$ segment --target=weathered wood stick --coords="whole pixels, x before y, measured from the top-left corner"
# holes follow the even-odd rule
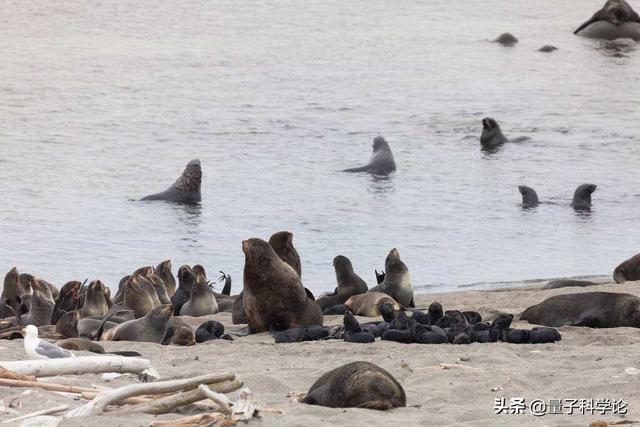
[[[25,419],[43,415],[47,415],[56,413],[64,411],[70,407],[67,405],[61,405],[52,408],[38,411],[28,414],[14,418],[2,421],[2,423],[9,423],[19,421]]]
[[[0,385],[6,386],[19,387],[30,387],[39,388],[51,391],[58,391],[79,394],[83,392],[97,392],[97,390],[90,388],[73,386],[61,384],[53,383],[46,383],[34,381],[26,381],[10,379],[0,378]]]
[[[32,382],[36,381],[36,377],[35,376],[19,374],[19,373],[9,370],[0,367],[0,378],[19,380],[26,381],[32,381]]]
[[[235,375],[227,373],[225,374],[209,374],[191,378],[174,380],[162,381],[151,383],[133,384],[102,392],[94,399],[81,407],[68,411],[65,415],[66,418],[101,414],[106,406],[114,403],[126,398],[146,394],[155,394],[179,391],[180,390],[189,390],[195,388],[201,384],[209,384],[235,380]]]
[[[135,396],[137,397],[132,397],[124,399],[115,404],[121,405],[128,404],[133,405],[146,403],[153,400],[153,398],[145,397],[141,397]],[[81,395],[84,399],[91,400],[98,396],[101,391],[96,390],[94,391],[86,391],[81,393]]]
[[[196,427],[212,425],[217,425],[218,422],[222,421],[227,417],[220,413],[207,413],[166,421],[156,421],[150,424],[149,427]]]
[[[21,374],[29,375],[33,375],[37,377],[65,375],[72,374],[97,373],[113,372],[124,373],[140,373],[147,369],[151,368],[150,361],[146,359],[117,356],[85,356],[80,357],[38,360],[12,361],[0,361],[0,367],[11,370]]]

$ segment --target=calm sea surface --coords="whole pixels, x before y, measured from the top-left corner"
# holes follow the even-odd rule
[[[424,290],[451,290],[464,285],[564,276],[609,274],[617,263],[640,250],[640,47],[630,42],[618,47],[576,37],[571,32],[601,6],[602,0],[480,1],[290,1],[6,0],[0,13],[0,272],[15,266],[59,285],[70,279],[100,278],[111,286],[136,267],[170,258],[175,265],[203,263],[212,275],[219,269],[230,273],[239,292],[244,260],[240,241],[249,237],[268,238],[274,231],[290,230],[303,261],[303,282],[316,293],[335,287],[332,258],[346,254],[371,286],[390,248],[397,247],[411,271],[414,287]],[[202,203],[198,208],[132,201],[171,185],[191,158],[200,158],[203,166]],[[373,137],[381,134],[390,142],[399,170],[387,180],[337,171],[367,163]],[[531,138],[491,154],[479,150],[482,117],[495,117],[507,136]],[[575,186],[587,181],[598,185],[590,215],[578,215],[568,206]],[[533,186],[545,203],[530,211],[520,208],[519,183]],[[502,32],[513,32],[521,41],[512,49],[488,42]],[[536,52],[545,43],[559,47],[552,55]]]

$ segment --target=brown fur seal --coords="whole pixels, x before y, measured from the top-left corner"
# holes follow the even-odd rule
[[[274,234],[270,237],[269,242],[275,252],[283,261],[291,266],[301,278],[301,263],[299,255],[293,244],[293,234],[287,231],[282,231]]]
[[[407,267],[401,260],[398,250],[394,248],[389,253],[385,261],[385,277],[382,283],[369,290],[369,292],[382,292],[388,294],[400,304],[405,307],[414,307],[413,292],[411,285],[411,280],[409,271]]]
[[[146,315],[155,307],[153,300],[147,291],[141,288],[139,283],[136,276],[129,279],[124,286],[124,290],[123,292],[124,296],[123,303],[124,301],[124,306],[132,310],[136,318],[140,318]]]
[[[319,306],[309,298],[296,271],[289,265],[280,259],[269,243],[257,238],[253,238],[242,242],[242,248],[245,255],[243,304],[250,332],[264,332],[272,330],[283,330],[310,325],[323,325],[323,317]]]
[[[321,376],[311,387],[302,402],[308,404],[337,408],[350,407],[384,410],[406,406],[406,395],[404,389],[392,375],[378,366],[368,362],[352,362],[332,370]]]
[[[153,284],[153,285],[160,303],[161,304],[171,304],[170,296],[169,298],[166,287],[162,279],[156,274],[152,274],[146,278]]]
[[[145,316],[141,318],[124,322],[101,334],[100,341],[130,341],[151,342],[160,344],[163,340],[167,332],[170,317],[173,311],[171,305],[160,305],[152,310]]]
[[[640,254],[638,254],[624,261],[619,265],[615,269],[613,273],[613,277],[616,283],[623,283],[626,281],[633,281],[640,280]]]
[[[153,283],[149,279],[148,281],[148,276],[144,276],[137,275],[136,279],[141,288],[150,296],[153,302],[153,308],[161,304],[157,292]]]
[[[104,316],[108,310],[108,306],[105,293],[106,288],[99,279],[91,282],[86,291],[85,301],[80,312],[81,318],[96,316]]]
[[[344,304],[350,297],[367,292],[368,287],[365,281],[355,273],[351,261],[345,256],[339,255],[334,258],[333,262],[338,288],[331,294],[319,297],[316,301],[320,306],[323,311],[328,308],[340,304]]]
[[[241,291],[239,295],[238,295],[233,303],[232,308],[232,324],[246,324],[247,320],[246,315],[244,309],[244,300],[243,302],[244,291]]]
[[[164,345],[168,345],[170,344],[182,346],[188,346],[195,345],[196,341],[195,336],[195,332],[192,327],[183,320],[178,317],[172,316],[170,319],[168,329],[162,343]]]
[[[396,311],[401,309],[400,304],[387,294],[380,292],[367,292],[367,293],[355,295],[349,298],[344,304],[356,315],[371,317],[376,317],[381,315],[380,308],[379,310],[380,305],[385,303],[393,305],[393,310]]]
[[[66,338],[68,339],[59,340],[55,342],[56,345],[67,350],[78,351],[87,351],[100,354],[104,354],[105,352],[104,347],[96,342],[87,339],[81,338]]]
[[[166,260],[157,265],[154,270],[154,273],[159,276],[162,280],[166,288],[167,294],[170,298],[175,293],[176,287],[176,283],[175,278],[172,273],[172,265],[170,260]]]
[[[177,288],[171,299],[175,314],[179,316],[182,306],[190,299],[193,286],[196,280],[196,276],[192,269],[187,265],[182,265],[178,271],[178,277],[179,283]]]
[[[2,294],[0,298],[0,318],[6,318],[12,316],[13,313],[3,308],[5,303],[12,307],[16,311],[19,307],[19,300],[25,295],[30,295],[32,288],[23,286],[19,279],[19,273],[16,267],[14,267],[5,275]]]
[[[194,159],[188,163],[181,176],[166,190],[160,193],[153,194],[142,198],[141,201],[160,200],[188,204],[195,204],[201,202],[201,184],[202,174],[200,160]]]
[[[640,327],[640,298],[629,294],[602,292],[589,292],[583,293],[558,295],[547,299],[540,303],[526,309],[520,316],[521,320],[527,320],[531,323],[553,327],[566,326],[582,326],[598,328],[627,327]]]
[[[78,322],[80,319],[80,311],[75,310],[64,313],[56,323],[55,332],[59,334],[64,338],[69,338],[78,337]]]
[[[218,305],[212,289],[206,280],[205,276],[199,274],[193,287],[190,299],[180,308],[180,315],[185,315],[197,317],[218,313]]]
[[[79,296],[79,292],[82,284],[78,281],[70,281],[65,284],[60,290],[59,295],[56,301],[57,310],[58,309],[62,312],[66,312],[74,310]]]

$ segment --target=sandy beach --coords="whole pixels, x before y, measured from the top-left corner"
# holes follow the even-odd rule
[[[220,340],[188,347],[165,346],[127,342],[104,342],[107,350],[136,350],[149,359],[164,379],[218,372],[232,372],[252,390],[256,401],[269,409],[251,424],[272,425],[362,425],[548,425],[585,426],[598,419],[610,422],[640,418],[640,378],[632,368],[640,368],[640,330],[632,328],[598,329],[561,327],[562,341],[554,344],[534,345],[518,345],[503,343],[460,345],[410,345],[378,340],[372,344],[353,344],[335,340],[276,345],[269,334],[259,334],[230,341]],[[407,407],[384,412],[360,409],[333,409],[301,404],[293,401],[289,393],[304,393],[319,376],[331,369],[352,361],[371,361],[389,371],[403,386],[407,395]],[[471,291],[421,295],[417,299],[418,306],[425,306],[434,301],[442,303],[445,309],[477,310],[488,320],[499,311],[516,314],[550,296],[565,293],[596,291],[622,292],[640,295],[638,282],[629,282],[622,285],[609,284],[588,288],[569,288],[554,290],[530,290]],[[622,399],[628,404],[626,417],[611,414],[581,414],[577,408],[573,415],[563,414],[532,415],[527,404],[536,398],[547,402],[551,399]],[[25,389],[0,387],[0,395],[6,406],[17,397],[21,407],[15,409],[22,414],[61,404],[78,406],[80,402],[48,391],[36,390],[25,396],[20,395]],[[64,426],[98,426],[103,425],[144,426],[157,419],[179,418],[176,414],[156,416],[135,414],[128,416],[102,416],[65,420]],[[112,387],[138,381],[134,376],[125,376],[106,384],[97,374],[47,379],[52,381],[89,387],[94,384]],[[524,398],[527,405],[525,414],[495,414],[495,399],[505,398],[507,407],[512,398]],[[1,360],[18,360],[24,357],[22,340],[0,341]],[[241,325],[232,325],[229,312],[209,316],[224,323],[228,330],[237,330]],[[341,323],[341,316],[325,316],[325,324]],[[186,318],[192,325],[199,325],[205,318]],[[19,414],[0,414],[0,422]],[[527,322],[516,322],[515,327],[531,328]]]

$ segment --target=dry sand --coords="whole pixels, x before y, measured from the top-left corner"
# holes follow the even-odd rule
[[[495,415],[494,398],[525,398],[527,402],[533,399],[624,399],[628,404],[627,420],[640,419],[640,375],[626,368],[640,368],[640,329],[630,328],[598,329],[561,327],[562,341],[555,344],[523,345],[496,343],[461,345],[407,345],[379,340],[371,344],[351,344],[335,340],[276,345],[268,333],[239,338],[232,342],[220,340],[189,347],[164,346],[131,342],[110,342],[105,345],[108,350],[136,350],[151,361],[164,379],[214,372],[233,372],[252,390],[256,401],[270,408],[280,408],[283,413],[262,412],[262,418],[251,424],[282,426],[346,425],[353,426],[396,425],[461,425],[480,426],[503,425],[567,425],[586,426],[594,420],[621,421],[623,417],[612,415],[547,415],[537,418],[528,412],[524,415]],[[288,396],[289,392],[302,393],[324,372],[351,361],[368,361],[378,364],[397,378],[407,393],[407,407],[384,412],[361,409],[332,409],[295,403]],[[421,295],[417,297],[418,306],[425,306],[434,301],[442,303],[445,309],[476,310],[486,317],[499,311],[516,314],[550,296],[565,293],[596,291],[623,292],[640,295],[640,283],[630,282],[623,285],[609,284],[586,288],[568,288],[553,290],[523,290],[475,291]],[[0,387],[0,397],[7,405],[15,396],[22,406],[16,409],[22,414],[65,403],[78,407],[81,402],[43,390],[33,390],[30,395],[20,396],[24,389]],[[137,414],[117,417],[98,416],[64,421],[64,426],[144,426],[156,419],[169,419],[177,415],[154,416]],[[53,381],[86,386],[97,384],[112,386],[138,381],[132,377],[121,378],[106,384],[96,374],[49,379]],[[0,341],[0,360],[18,360],[24,357],[22,340]],[[224,323],[231,330],[235,330],[228,312],[209,317]],[[325,316],[325,324],[339,323],[342,316]],[[200,324],[205,318],[186,318],[195,325]],[[516,327],[532,328],[527,322],[517,322]],[[0,414],[0,421],[17,415]],[[445,369],[440,364],[454,365]]]

